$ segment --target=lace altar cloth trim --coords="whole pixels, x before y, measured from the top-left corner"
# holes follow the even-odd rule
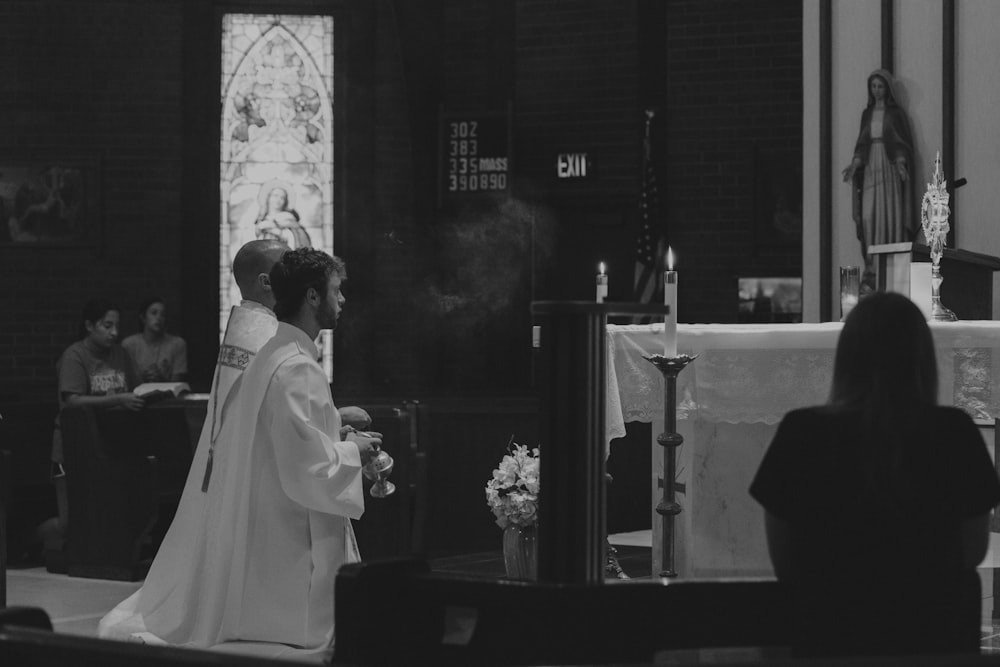
[[[678,325],[678,352],[700,356],[678,375],[678,419],[694,418],[709,422],[777,424],[788,410],[826,402],[830,388],[836,343],[842,325],[838,323],[812,324],[744,325]],[[1000,321],[931,323],[937,350],[939,377],[939,402],[965,408],[975,419],[991,419],[1000,412]],[[650,422],[663,416],[663,377],[644,357],[663,352],[663,325],[608,325],[608,351],[607,438],[623,437],[625,421]]]

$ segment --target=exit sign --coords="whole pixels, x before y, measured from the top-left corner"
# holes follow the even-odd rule
[[[586,152],[574,152],[570,153],[559,153],[556,157],[556,176],[560,179],[585,179],[593,177],[594,167],[592,156]]]

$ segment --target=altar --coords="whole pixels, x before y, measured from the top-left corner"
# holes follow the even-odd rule
[[[678,352],[699,357],[678,375],[678,429],[685,441],[677,450],[676,497],[684,509],[676,518],[675,565],[679,576],[756,576],[772,574],[764,532],[763,511],[746,491],[782,416],[791,409],[825,403],[830,389],[835,349],[842,323],[678,326]],[[663,352],[663,324],[607,326],[607,440],[624,436],[626,421],[651,422],[653,434],[652,517],[653,572],[660,571],[661,520],[653,509],[661,495],[663,448],[655,443],[656,435],[663,431],[663,380],[658,370],[642,357]],[[976,420],[990,420],[1000,414],[1000,321],[930,322],[937,352],[940,403],[962,407]]]

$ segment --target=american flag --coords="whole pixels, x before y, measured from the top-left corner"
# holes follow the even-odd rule
[[[654,166],[652,158],[650,128],[654,112],[647,110],[643,151],[643,163],[642,180],[639,198],[639,213],[634,280],[633,302],[652,303],[658,296],[662,299],[662,264],[665,244],[661,225],[659,200]],[[634,321],[641,322],[649,321],[650,317],[639,317]]]

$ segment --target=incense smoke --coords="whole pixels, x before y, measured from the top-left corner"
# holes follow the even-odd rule
[[[441,263],[435,281],[428,287],[427,298],[432,312],[451,315],[472,324],[521,305],[526,308],[533,295],[534,270],[550,256],[554,229],[552,216],[542,208],[511,199],[465,208],[442,230],[438,255]]]

